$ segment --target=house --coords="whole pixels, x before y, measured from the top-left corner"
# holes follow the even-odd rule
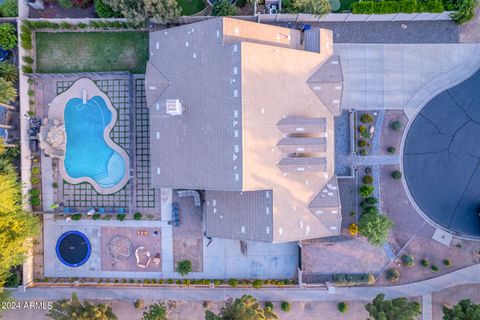
[[[207,236],[245,240],[273,242],[284,242],[338,235],[340,231],[341,215],[337,178],[334,173],[334,116],[339,114],[342,91],[342,75],[339,57],[333,56],[333,39],[331,31],[322,29],[301,31],[229,18],[219,18],[150,33],[150,57],[147,67],[145,88],[150,117],[150,137],[152,186],[156,188],[191,189],[203,191],[204,228]]]

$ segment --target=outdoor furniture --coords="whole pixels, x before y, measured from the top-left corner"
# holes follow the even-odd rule
[[[172,221],[174,225],[174,226],[178,227],[180,225],[179,208],[177,203],[172,203]]]
[[[87,216],[88,214],[89,216],[95,214],[96,210],[95,212],[95,209],[92,208],[88,210],[90,211],[87,212]]]
[[[138,230],[137,233],[138,236],[145,236],[149,235],[149,232],[146,230]]]
[[[141,246],[142,247],[138,247],[135,251],[136,263],[137,267],[141,268],[145,268],[144,269],[148,267],[151,261],[151,256],[150,252],[145,249],[145,247]]]
[[[102,214],[105,213],[105,208],[99,208],[98,212]]]
[[[153,259],[152,261],[154,265],[155,264],[157,266],[159,266],[161,262],[161,258],[160,253],[157,253]]]
[[[119,214],[124,214],[125,213],[125,209],[123,208],[118,208],[118,210],[117,210]]]
[[[194,201],[194,205],[197,207],[201,207],[201,199],[200,194],[198,191],[194,190],[177,190],[177,193],[179,197],[183,197],[192,196]]]

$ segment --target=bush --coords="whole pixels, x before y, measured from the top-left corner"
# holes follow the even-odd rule
[[[61,29],[68,29],[66,30],[74,28],[74,26],[67,22],[64,21],[59,24],[59,25]]]
[[[363,214],[378,214],[378,208],[375,206],[369,206],[371,207],[367,207],[363,210]]]
[[[457,24],[461,24],[465,23],[469,21],[475,16],[475,12],[477,5],[478,5],[477,0],[463,0],[460,5],[460,6],[457,11],[453,12],[450,16]]]
[[[54,182],[53,184],[52,182],[52,188],[54,188],[54,189],[58,188],[58,183]]]
[[[238,286],[238,280],[236,279],[229,279],[228,283],[229,283],[230,286],[234,288]]]
[[[367,130],[366,126],[362,125],[361,124],[358,128],[358,131],[361,133],[366,132],[364,131],[368,131]]]
[[[378,203],[378,200],[374,197],[367,197],[369,198],[365,198],[364,202],[367,204],[372,205],[374,205]]]
[[[344,302],[340,302],[338,305],[338,310],[342,313],[346,313],[348,310],[348,304]]]
[[[144,307],[144,301],[141,299],[139,299],[135,301],[134,306],[137,309],[143,309]]]
[[[186,275],[192,271],[192,264],[190,260],[182,260],[177,263],[176,272],[178,272],[181,276],[185,276]]]
[[[400,272],[396,269],[392,269],[394,268],[390,269],[389,269],[386,274],[387,280],[388,280],[393,283],[393,282],[397,282],[400,278]]]
[[[375,277],[371,274],[365,273],[355,274],[351,274],[339,273],[333,275],[333,282],[338,286],[347,286],[360,285],[373,284],[375,281]]]
[[[20,275],[19,271],[14,270],[16,271],[11,272],[7,279],[6,280],[4,285],[8,288],[17,288],[20,283]]]
[[[71,217],[72,220],[77,221],[81,219],[82,215],[83,214],[73,214]]]
[[[100,214],[98,213],[94,213],[92,217],[93,220],[98,220],[100,218]]]
[[[398,131],[402,129],[402,123],[400,121],[396,120],[397,121],[393,121],[390,125],[390,128],[395,131]]]
[[[5,0],[0,6],[0,15],[4,17],[17,17],[18,15],[18,5],[16,0]]]
[[[282,301],[281,303],[281,307],[282,311],[287,312],[289,312],[291,309],[291,305],[290,303],[286,301]]]
[[[120,214],[120,213],[116,215],[117,220],[122,221],[124,221],[126,217],[126,214]]]
[[[398,1],[365,1],[357,2],[352,4],[352,13],[357,14],[381,14],[404,13],[419,13],[423,12],[440,13],[444,10],[442,2],[439,0],[427,0],[423,1],[409,0],[400,0]]]
[[[32,188],[30,191],[30,195],[33,196],[39,196],[40,194],[40,190],[37,188]]]
[[[372,174],[372,168],[370,167],[366,167],[364,171],[366,175],[367,174]]]
[[[387,152],[391,154],[395,154],[396,150],[396,148],[394,147],[388,147],[387,150]]]
[[[438,272],[439,268],[435,265],[432,265],[431,268],[432,272]]]
[[[392,178],[393,178],[397,180],[401,179],[402,175],[400,171],[396,170],[391,173]]]
[[[33,69],[32,66],[26,65],[22,65],[22,71],[24,74],[28,74],[33,73]]]
[[[362,179],[362,181],[363,183],[368,185],[373,183],[373,177],[370,175],[365,175]]]
[[[30,56],[23,56],[23,58],[22,58],[25,63],[29,64],[33,64],[33,58]]]
[[[359,153],[360,155],[364,156],[368,155],[368,150],[366,149],[361,149]]]
[[[362,198],[366,198],[371,196],[374,190],[374,187],[370,185],[362,185],[360,188],[360,194]]]
[[[17,41],[16,30],[14,26],[12,24],[8,23],[4,23],[0,24],[0,47],[6,50],[14,49],[17,45]]]
[[[120,14],[116,12],[110,7],[108,5],[104,4],[102,0],[95,0],[94,3],[95,11],[98,17],[103,18],[122,18],[121,14]]]
[[[363,148],[367,146],[368,145],[367,141],[366,141],[362,139],[359,139],[357,143],[358,147]]]
[[[31,181],[32,185],[39,184],[40,181],[38,177],[37,176],[33,176],[31,179]]]
[[[415,265],[415,260],[414,256],[408,254],[404,254],[403,256],[402,254],[401,260],[404,266],[409,267],[411,267]]]
[[[232,5],[231,4],[229,0],[220,0],[216,2],[215,2],[212,8],[212,16],[232,16],[236,15],[236,8]]]
[[[252,282],[252,287],[256,289],[258,289],[262,288],[263,283],[262,280],[257,279]]]
[[[366,123],[368,124],[373,122],[374,119],[373,116],[367,113],[366,113],[362,115],[360,119],[362,121],[360,122]]]
[[[134,213],[133,219],[139,221],[137,220],[141,220],[142,216],[143,215],[139,212],[135,212],[137,213]]]
[[[428,259],[422,259],[421,261],[421,265],[424,267],[428,267],[430,263]]]
[[[69,9],[73,8],[73,4],[72,0],[57,0],[57,2],[60,6],[64,8]]]
[[[28,51],[32,49],[32,43],[31,32],[30,28],[28,24],[25,23],[21,25],[21,35],[20,33],[21,44],[24,49]]]
[[[274,307],[273,303],[271,302],[266,302],[265,305],[266,310],[267,308],[271,311],[273,311]]]
[[[444,259],[443,262],[444,265],[448,267],[451,267],[452,264],[450,259]]]

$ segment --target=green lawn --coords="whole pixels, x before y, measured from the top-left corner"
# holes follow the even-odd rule
[[[36,71],[43,73],[67,73],[71,72],[106,71],[130,71],[134,73],[145,73],[147,59],[148,59],[148,32],[86,32],[78,33],[66,32],[64,33],[36,33],[36,44],[37,66]]]
[[[358,2],[360,0],[340,0],[341,6],[339,11],[349,10],[353,9],[351,7],[352,3]]]
[[[181,14],[184,15],[192,15],[199,12],[205,8],[207,3],[203,0],[177,0],[178,3],[182,10],[181,9]]]

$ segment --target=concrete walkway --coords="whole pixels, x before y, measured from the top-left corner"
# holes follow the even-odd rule
[[[379,293],[384,293],[387,299],[399,297],[418,297],[455,286],[467,284],[480,284],[480,263],[457,271],[428,280],[404,285],[381,287],[362,287],[336,288],[335,293],[330,293],[323,289],[286,288],[280,289],[241,289],[223,288],[209,289],[181,288],[177,289],[169,288],[128,288],[88,287],[66,288],[57,287],[45,288],[39,287],[29,288],[24,292],[17,291],[12,293],[16,300],[53,300],[71,297],[71,292],[77,292],[80,299],[101,299],[105,300],[118,299],[122,300],[149,299],[194,301],[203,301],[207,300],[222,301],[230,297],[240,297],[244,294],[253,294],[257,299],[265,301],[330,301],[347,300],[370,301]]]
[[[422,296],[422,319],[425,320],[432,320],[432,294],[430,293]]]

